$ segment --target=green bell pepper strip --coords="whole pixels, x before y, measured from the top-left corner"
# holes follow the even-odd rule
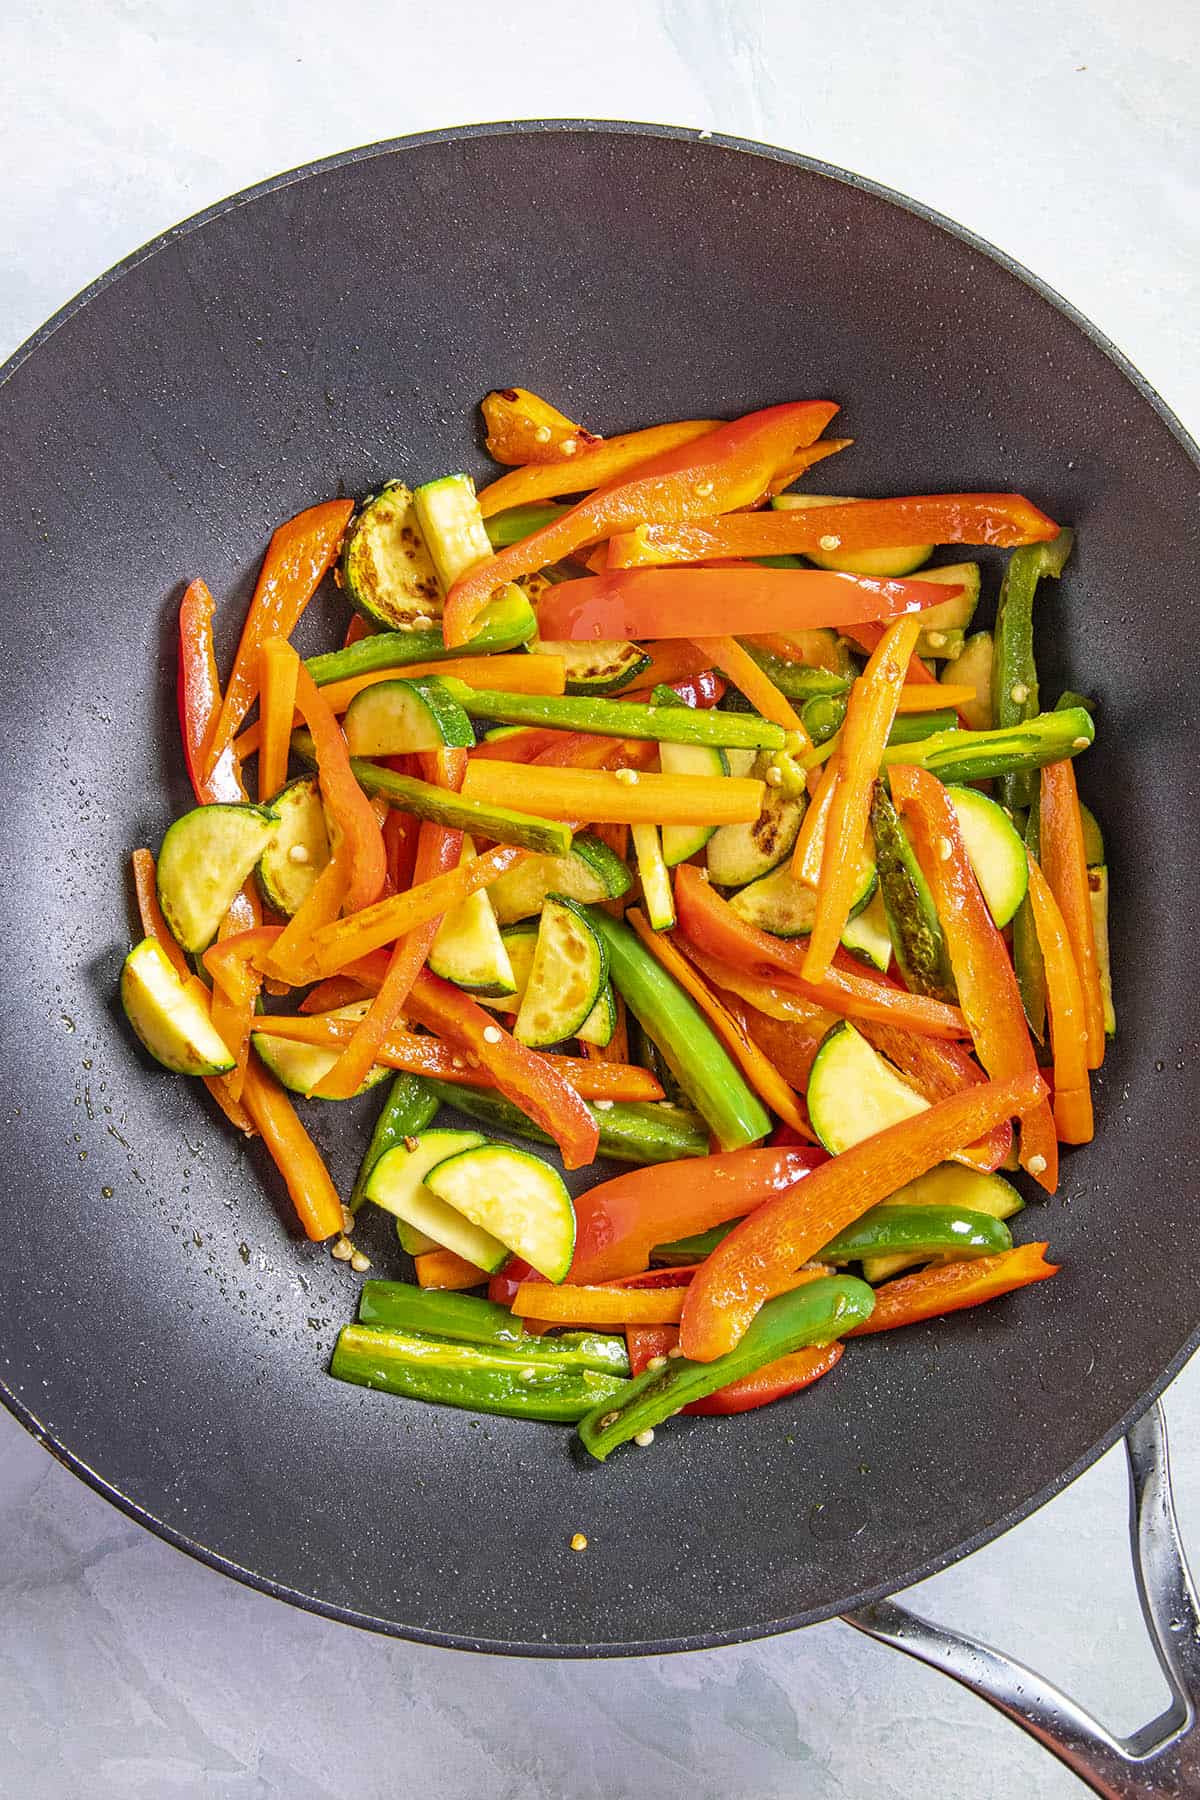
[[[951,1206],[929,1205],[904,1206],[885,1202],[871,1208],[820,1250],[817,1260],[840,1264],[882,1255],[905,1254],[934,1256],[949,1252],[961,1258],[1002,1253],[1012,1248],[1011,1234],[1003,1221],[989,1214],[974,1212]]]
[[[1066,528],[1052,540],[1022,547],[1011,553],[1000,590],[994,638],[992,711],[997,728],[1015,727],[1037,714],[1039,709],[1039,684],[1034,650],[1033,609],[1039,579],[1060,576],[1073,544],[1073,532]],[[999,797],[1011,809],[1028,807],[1034,787],[1028,768],[1003,772]]]
[[[1030,1031],[1039,1045],[1045,1044],[1047,1019],[1047,985],[1045,967],[1030,899],[1026,894],[1012,920],[1012,947],[1014,967],[1022,1004]],[[1040,860],[1040,799],[1035,788],[1025,824],[1024,837],[1027,852],[1035,860]]]
[[[717,747],[783,748],[786,735],[783,727],[756,714],[732,715],[724,711],[683,706],[660,707],[598,696],[577,695],[543,696],[474,689],[449,674],[438,678],[470,717],[536,727],[560,729],[604,736]]]
[[[423,630],[371,633],[345,648],[306,659],[305,665],[317,687],[383,669],[401,669],[407,664],[508,651],[519,647],[536,634],[536,617],[525,597],[507,593],[491,604],[470,644],[452,650],[446,647],[439,624]]]
[[[504,1347],[445,1341],[411,1332],[354,1324],[341,1328],[329,1370],[337,1379],[407,1397],[486,1413],[551,1422],[575,1423],[597,1406],[606,1407],[625,1385],[619,1377],[557,1361],[546,1353],[537,1361],[522,1346]]]
[[[957,993],[947,948],[930,889],[891,799],[882,782],[875,783],[870,813],[879,885],[897,964],[910,990],[954,1005]]]
[[[683,1407],[777,1359],[807,1346],[828,1344],[869,1318],[876,1302],[871,1288],[856,1278],[844,1275],[821,1278],[785,1293],[763,1305],[734,1349],[706,1363],[672,1356],[661,1369],[648,1369],[622,1386],[612,1398],[597,1403],[579,1423],[579,1437],[590,1454],[601,1462],[617,1447],[662,1422]]]
[[[732,1220],[712,1227],[706,1231],[653,1247],[650,1259],[652,1263],[670,1267],[678,1266],[687,1267],[704,1260],[735,1227],[742,1220]]]
[[[685,1097],[706,1122],[721,1149],[730,1151],[761,1140],[771,1129],[771,1118],[694,1002],[667,973],[628,925],[594,905],[584,910],[608,950],[610,976],[631,1011],[659,1051]]]
[[[1077,693],[1072,690],[1065,690],[1056,702],[1054,710],[1059,711],[1079,707],[1094,715],[1097,709],[1097,703],[1094,698]]]
[[[441,1104],[423,1077],[408,1073],[399,1073],[392,1083],[361,1163],[349,1201],[349,1210],[356,1213],[364,1201],[366,1183],[375,1164],[384,1153],[408,1137],[416,1136],[428,1127]]]
[[[710,1137],[701,1120],[693,1114],[667,1102],[614,1102],[609,1108],[589,1107],[599,1131],[599,1154],[614,1161],[645,1165],[708,1155]],[[492,1129],[548,1144],[553,1140],[499,1092],[431,1080],[429,1084],[440,1100]]]
[[[955,731],[958,727],[958,717],[954,708],[941,708],[922,714],[897,714],[889,733],[888,744],[892,746],[916,742],[936,733]],[[845,695],[830,694],[819,696],[807,702],[801,709],[802,723],[815,744],[825,743],[840,729],[845,717],[847,702]]]
[[[478,1296],[446,1290],[424,1289],[404,1281],[368,1280],[360,1290],[359,1324],[485,1346],[518,1349],[529,1362],[551,1361],[557,1366],[627,1377],[629,1373],[628,1351],[623,1336],[576,1331],[554,1336],[530,1334],[508,1308]]]
[[[466,798],[452,791],[396,772],[372,760],[354,757],[349,760],[355,777],[366,793],[383,797],[394,806],[421,819],[463,831],[496,843],[514,844],[533,851],[556,856],[566,855],[570,850],[572,834],[568,825]],[[306,730],[293,731],[290,745],[297,756],[310,766],[316,766],[312,738]]]
[[[520,505],[495,514],[484,521],[489,540],[495,551],[520,541],[549,524],[570,510],[569,505],[546,502]]]
[[[789,698],[807,702],[819,697],[835,697],[846,693],[850,685],[849,679],[825,669],[812,667],[780,656],[755,644],[750,640],[739,638],[738,641],[756,663],[769,677],[775,686]]]
[[[943,731],[914,742],[884,749],[883,766],[902,763],[926,769],[947,784],[962,784],[1030,772],[1052,762],[1070,759],[1093,743],[1096,729],[1089,713],[1082,707],[1042,713],[1014,726],[982,731]]]

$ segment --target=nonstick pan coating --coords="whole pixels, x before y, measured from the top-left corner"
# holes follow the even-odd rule
[[[937,1568],[1015,1521],[1071,1479],[1161,1387],[1194,1344],[1200,1305],[1196,1114],[1198,885],[1196,577],[1200,479],[1185,435],[1127,366],[1054,297],[967,235],[864,183],[789,155],[657,129],[570,124],[460,130],[364,150],[268,183],[172,233],[99,282],[12,360],[0,389],[0,708],[4,793],[0,932],[5,1052],[0,1377],[8,1404],[69,1465],[154,1530],[259,1587],[348,1621],[439,1642],[530,1653],[600,1654],[718,1643],[812,1621]],[[334,1383],[323,1372],[336,1330],[353,1312],[357,1280],[295,1235],[266,1157],[235,1142],[200,1088],[148,1065],[116,1013],[114,987],[127,939],[125,858],[187,804],[173,708],[174,614],[183,580],[202,573],[218,597],[227,657],[269,530],[305,504],[393,476],[485,469],[473,409],[486,389],[516,381],[540,390],[606,434],[665,417],[730,414],[796,395],[837,398],[856,447],[838,460],[834,486],[861,493],[1020,487],[1080,532],[1068,578],[1040,604],[1045,693],[1069,683],[1099,698],[1099,739],[1081,778],[1108,836],[1120,1033],[1097,1084],[1097,1141],[1067,1157],[1060,1198],[1027,1209],[1017,1234],[1049,1237],[1064,1270],[1054,1283],[940,1323],[860,1343],[810,1393],[741,1419],[674,1421],[650,1449],[587,1467],[563,1431],[409,1404]],[[351,1178],[374,1104],[309,1109],[339,1179]],[[381,1216],[370,1239],[378,1272],[400,1271]],[[331,597],[305,625],[330,642],[343,613]]]

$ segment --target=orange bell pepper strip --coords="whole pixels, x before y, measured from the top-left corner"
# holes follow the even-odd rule
[[[284,1090],[251,1054],[246,1066],[242,1096],[244,1106],[257,1127],[285,1183],[303,1229],[310,1240],[321,1241],[340,1234],[343,1227],[341,1202],[325,1165]]]
[[[512,808],[520,800],[520,811],[556,820],[585,820],[595,823],[712,824],[753,822],[761,811],[764,783],[748,778],[628,772],[625,780],[618,772],[577,767],[532,766],[472,760],[462,788],[463,797]]]
[[[877,1022],[861,1021],[857,1028],[870,1044],[901,1071],[913,1088],[931,1102],[982,1082],[986,1077],[963,1044],[939,1040]],[[1010,1121],[1003,1121],[979,1144],[964,1149],[955,1159],[991,1173],[1006,1160],[1014,1140]]]
[[[962,1010],[984,1070],[995,1080],[1036,1071],[1037,1064],[1013,967],[1004,940],[994,924],[970,864],[948,790],[936,778],[909,765],[894,765],[889,772],[893,799],[908,826],[942,926]],[[1058,1146],[1049,1103],[1032,1109],[1022,1124],[1020,1140],[1021,1166],[1050,1193],[1057,1186]]]
[[[1062,914],[1082,986],[1089,1069],[1101,1067],[1105,1052],[1104,1008],[1079,804],[1074,766],[1069,760],[1045,766],[1040,775],[1040,855],[1042,870]]]
[[[818,984],[829,970],[849,917],[860,878],[860,850],[868,829],[871,798],[909,662],[919,634],[919,619],[905,618],[891,623],[861,676],[851,688],[835,762],[836,776],[831,798],[813,922],[803,965],[804,979]]]
[[[741,1217],[771,1196],[789,1190],[827,1160],[825,1151],[807,1146],[756,1147],[632,1170],[594,1187],[576,1198],[576,1243],[568,1279],[583,1284],[635,1275],[647,1268],[652,1248]]]
[[[368,986],[348,976],[334,976],[326,979],[313,987],[300,1003],[299,1012],[304,1015],[320,1015],[373,997],[378,990],[378,985]]]
[[[478,498],[485,519],[515,506],[575,493],[584,493],[630,476],[643,464],[701,438],[719,428],[721,420],[694,420],[666,423],[602,440],[568,458],[516,468],[480,490]]]
[[[417,975],[426,961],[445,913],[444,909],[410,929],[394,946],[386,976],[368,1011],[336,1063],[314,1088],[314,1097],[333,1100],[355,1096],[376,1059],[379,1048],[399,1016]],[[463,832],[426,821],[421,829],[410,896],[420,893],[431,879],[454,874],[460,863]]]
[[[262,982],[261,972],[249,961],[240,948],[247,934],[227,931],[227,921],[223,921],[216,942],[203,954],[204,965],[213,982],[211,1009],[212,1022],[235,1060],[235,1068],[225,1077],[234,1099],[240,1099],[250,1044],[251,1027]],[[228,949],[232,938],[235,948]]]
[[[1010,1251],[966,1261],[932,1266],[878,1286],[872,1317],[846,1335],[853,1337],[886,1331],[981,1304],[1013,1290],[1049,1278],[1058,1272],[1058,1266],[1046,1262],[1047,1242],[1026,1244]]]
[[[558,1325],[621,1326],[628,1324],[662,1324],[678,1322],[683,1312],[685,1289],[681,1286],[641,1289],[567,1284],[556,1286],[547,1282],[527,1282],[519,1286],[511,1307],[515,1315]]]
[[[740,919],[695,866],[683,864],[676,870],[675,893],[679,929],[690,944],[721,962],[740,968],[770,987],[788,992],[814,1007],[823,1008],[840,1017],[875,1019],[941,1038],[960,1038],[967,1035],[967,1024],[959,1008],[916,995],[883,978],[869,976],[840,952],[820,984],[806,982],[802,972],[804,949],[792,941],[775,938]]]
[[[458,989],[423,969],[415,982],[406,1007],[406,1014],[438,1035],[450,1040],[462,1054],[473,1056],[491,1076],[497,1088],[555,1140],[567,1168],[581,1167],[596,1159],[599,1128],[578,1091],[565,1081],[546,1057],[517,1043],[484,1008]]]
[[[1021,494],[980,493],[918,496],[880,500],[862,500],[809,508],[741,513],[689,522],[649,522],[609,540],[609,569],[681,562],[705,562],[720,558],[751,558],[825,551],[859,552],[915,543],[967,543],[1012,547],[1057,537],[1060,527]]]
[[[354,913],[371,904],[378,896],[386,876],[386,856],[381,831],[369,799],[353,774],[345,738],[337,721],[303,664],[297,667],[296,702],[313,739],[320,789],[349,872],[343,903],[346,913]]]
[[[799,750],[811,748],[811,742],[799,716],[787,698],[735,638],[726,635],[698,638],[692,640],[709,661],[734,683],[756,711],[766,718],[799,735]]]
[[[744,1024],[714,993],[668,934],[653,931],[640,910],[632,908],[625,916],[651,954],[699,1006],[753,1088],[768,1107],[811,1141],[816,1141],[803,1110],[787,1081],[756,1043]]]
[[[1089,1143],[1095,1134],[1089,1076],[1088,1037],[1082,985],[1062,912],[1036,860],[1029,858],[1029,897],[1045,970],[1047,1002],[1054,1066],[1053,1114],[1059,1141],[1071,1144]]]
[[[783,1018],[760,1011],[730,990],[727,1003],[780,1074],[798,1093],[805,1093],[813,1061],[827,1031],[837,1018],[821,1009],[813,1009],[815,1020]],[[806,1124],[800,1128],[800,1134],[807,1142],[815,1141],[811,1127]],[[714,971],[722,966],[706,959]],[[735,979],[741,972],[731,971]]]
[[[487,428],[486,448],[496,462],[509,466],[563,462],[603,441],[531,391],[512,387],[490,392],[480,404]]]
[[[638,465],[631,474],[608,481],[544,527],[471,568],[449,589],[443,609],[443,632],[447,645],[455,648],[469,641],[478,619],[496,588],[572,555],[577,549],[649,520],[672,521],[700,518],[753,503],[762,497],[773,477],[813,442],[838,409],[830,403],[811,401],[785,404],[749,414]],[[579,462],[571,458],[571,479],[578,481]]]
[[[418,1254],[413,1260],[418,1285],[423,1288],[462,1291],[488,1282],[488,1273],[455,1253],[443,1248]]]
[[[180,980],[186,984],[193,983],[201,987],[178,944],[166,924],[157,900],[155,859],[149,849],[139,849],[132,852],[131,863],[137,908],[143,934],[159,943]],[[205,1085],[232,1125],[246,1136],[256,1135],[253,1122],[231,1090],[226,1076],[204,1077]]]
[[[1036,1073],[970,1088],[868,1138],[819,1166],[801,1184],[760,1204],[707,1258],[689,1287],[682,1318],[681,1343],[685,1356],[707,1362],[733,1348],[782,1278],[808,1261],[831,1239],[871,1207],[1008,1118],[1025,1114],[1045,1100],[1045,1084]]]
[[[260,801],[268,801],[282,788],[286,780],[299,662],[298,655],[287,639],[277,636],[266,639],[260,647],[260,716],[258,755],[258,793]]]
[[[237,803],[248,799],[233,749],[227,747],[209,769],[208,750],[222,703],[212,633],[213,599],[204,581],[196,580],[189,585],[180,604],[179,624],[177,701],[186,765],[198,804],[219,802]]]
[[[207,752],[205,771],[210,773],[226,747],[230,745],[259,691],[259,649],[268,636],[289,637],[339,550],[343,536],[354,509],[351,499],[329,501],[308,509],[278,527],[271,538],[246,618],[230,678]]]
[[[435,839],[422,832],[430,868],[441,864],[441,872],[418,881],[408,889],[320,927],[312,933],[301,966],[301,979],[307,982],[345,971],[349,965],[430,921],[434,921],[528,856],[528,852],[510,844],[497,846],[469,862],[446,868],[444,864],[449,852],[446,840]],[[434,857],[434,846],[444,846]]]
[[[721,635],[722,627],[737,619],[755,632],[836,627],[848,630],[859,621],[885,621],[945,601],[951,589],[916,577],[903,579],[860,576],[814,569],[798,570],[750,566],[725,569],[705,568],[615,571],[556,584],[541,595],[537,607],[541,635],[554,640],[703,638]]]
[[[303,985],[308,978],[305,973],[307,952],[314,933],[337,919],[347,890],[349,879],[348,860],[342,844],[335,839],[331,858],[297,911],[271,944],[263,963],[264,972],[289,986]]]

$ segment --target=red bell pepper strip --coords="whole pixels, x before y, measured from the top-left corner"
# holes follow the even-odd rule
[[[886,1283],[876,1289],[876,1304],[870,1319],[846,1335],[857,1336],[885,1331],[981,1304],[1004,1293],[1052,1277],[1060,1267],[1045,1262],[1046,1242],[1026,1244],[1007,1252],[956,1263],[937,1265]]]
[[[581,547],[650,520],[669,522],[701,518],[754,503],[765,493],[772,478],[813,442],[838,409],[830,403],[810,401],[786,404],[754,412],[639,465],[632,474],[599,488],[540,530],[468,570],[449,590],[443,610],[443,632],[447,645],[455,648],[469,641],[478,618],[497,587],[568,557]]]
[[[232,747],[226,747],[209,770],[208,749],[222,702],[212,634],[213,599],[204,581],[196,580],[188,586],[180,606],[177,699],[186,766],[198,804],[243,802],[248,798]]]
[[[407,891],[413,882],[421,822],[411,815],[390,807],[382,829],[387,861],[387,878],[393,894]]]
[[[684,863],[676,870],[675,891],[679,928],[685,938],[712,957],[745,970],[764,983],[784,990],[815,1006],[844,1017],[874,1019],[938,1037],[959,1038],[967,1035],[967,1025],[959,1009],[909,992],[886,980],[867,976],[841,953],[820,984],[807,983],[802,974],[804,948],[791,941],[775,938],[742,921],[695,867]]]
[[[889,770],[893,799],[911,830],[914,848],[931,889],[955,979],[961,1006],[983,1068],[995,1080],[1036,1072],[1037,1064],[1012,963],[973,873],[948,791],[934,776],[908,765],[896,765]],[[1020,1137],[1021,1166],[1050,1193],[1057,1185],[1058,1151],[1052,1113],[1048,1103],[1032,1110],[1023,1122]]]
[[[541,752],[551,748],[564,737],[563,731],[550,728],[529,727],[520,729],[493,740],[483,740],[470,753],[472,758],[525,763],[533,761]]]
[[[1053,1115],[1059,1140],[1073,1145],[1092,1141],[1094,1133],[1093,1112],[1088,1069],[1088,1032],[1081,981],[1062,912],[1037,862],[1029,858],[1029,898],[1045,972],[1049,1021],[1054,1063]]]
[[[568,458],[561,458],[553,463],[519,467],[481,489],[478,498],[485,518],[518,505],[596,489],[631,475],[639,466],[681,446],[692,443],[720,428],[721,420],[694,420],[667,423],[608,438]]]
[[[635,1274],[647,1268],[652,1248],[741,1217],[772,1194],[784,1192],[828,1160],[825,1151],[809,1146],[774,1148],[755,1147],[629,1171],[576,1197],[576,1244],[568,1279],[576,1283],[591,1283]]]
[[[885,746],[894,721],[906,670],[920,631],[919,619],[907,618],[892,622],[859,679],[853,683],[833,765],[837,772],[830,802],[813,922],[803,964],[804,979],[818,984],[829,970],[848,920],[860,878],[860,850],[869,827],[870,803]]]
[[[706,668],[693,674],[659,682],[653,664],[649,674],[656,677],[651,685],[630,690],[621,697],[641,701],[649,701],[655,685],[669,686],[685,704],[694,708],[708,709],[718,704],[727,690],[727,683],[714,669]]]
[[[205,760],[205,772],[210,772],[226,747],[230,745],[259,691],[259,649],[269,636],[289,637],[313,594],[335,559],[354,508],[352,500],[332,500],[305,510],[277,528],[270,541],[245,621],[233,668]]]
[[[1040,802],[1040,854],[1042,871],[1062,914],[1082,987],[1089,1069],[1101,1067],[1105,1051],[1104,1007],[1078,795],[1073,764],[1069,760],[1045,766],[1041,773]]]
[[[480,404],[487,428],[486,447],[495,461],[508,466],[562,462],[603,441],[534,393],[518,387],[491,391]]]
[[[985,1075],[963,1044],[934,1039],[892,1026],[862,1020],[856,1028],[879,1053],[893,1063],[921,1095],[932,1102],[985,1080]],[[987,1172],[995,1171],[1007,1158],[1013,1141],[1011,1121],[1005,1120],[979,1144],[964,1149],[956,1159]]]
[[[251,1053],[246,1067],[242,1096],[243,1104],[257,1127],[283,1179],[307,1237],[319,1242],[342,1233],[342,1205],[322,1159],[285,1093]]]
[[[1024,496],[1008,492],[934,495],[847,502],[818,507],[733,514],[686,523],[648,522],[617,536],[610,533],[608,569],[827,551],[857,552],[918,543],[971,543],[1009,548],[1058,536],[1059,526]]]
[[[343,639],[343,648],[348,648],[370,633],[370,628],[364,616],[356,612],[351,615]]]
[[[517,1043],[484,1008],[458,989],[423,968],[413,985],[406,1008],[407,1015],[454,1043],[459,1050],[473,1055],[492,1077],[499,1090],[554,1139],[568,1168],[584,1167],[595,1159],[599,1139],[598,1128],[584,1100],[555,1070],[544,1056]]]
[[[798,570],[749,567],[617,571],[562,583],[546,590],[538,602],[539,631],[549,640],[713,638],[734,619],[756,632],[851,626],[860,621],[883,621],[939,603],[956,590],[927,581],[860,576],[814,569]]]
[[[760,1204],[709,1256],[689,1287],[682,1320],[681,1345],[688,1358],[710,1361],[736,1345],[766,1299],[780,1290],[780,1283],[868,1209],[1013,1114],[1023,1115],[1045,1099],[1046,1086],[1037,1073],[1004,1082],[989,1082],[940,1101],[926,1111],[887,1128],[825,1162],[802,1183]]]
[[[348,868],[348,882],[343,901],[344,910],[351,914],[373,903],[382,888],[386,877],[386,856],[381,831],[370,801],[353,774],[343,731],[303,664],[297,670],[296,703],[312,736],[322,797],[340,841],[337,847]]]

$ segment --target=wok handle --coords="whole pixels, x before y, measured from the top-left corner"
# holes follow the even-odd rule
[[[1105,1800],[1193,1800],[1200,1792],[1200,1731],[1196,1709],[1200,1696],[1200,1611],[1181,1543],[1171,1490],[1166,1429],[1162,1408],[1157,1402],[1130,1430],[1125,1441],[1130,1475],[1130,1538],[1137,1588],[1146,1625],[1172,1696],[1171,1704],[1159,1717],[1124,1739],[1116,1736],[1049,1681],[1012,1658],[971,1637],[941,1627],[888,1599],[844,1615],[845,1621],[866,1634],[944,1672],[974,1692],[1039,1741]]]

